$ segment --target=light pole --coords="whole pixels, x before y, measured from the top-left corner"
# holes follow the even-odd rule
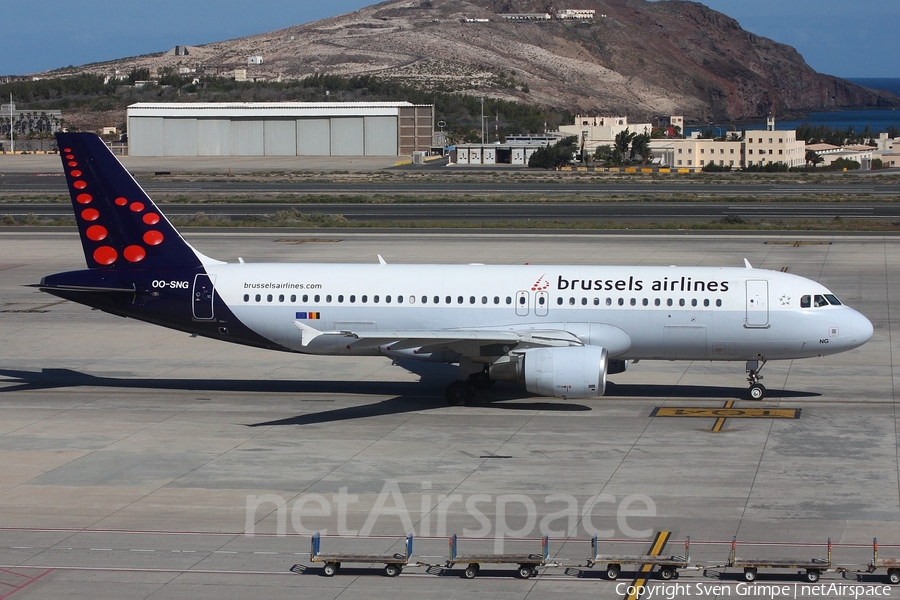
[[[484,118],[484,97],[480,97],[481,107],[481,144],[483,145],[485,142]]]

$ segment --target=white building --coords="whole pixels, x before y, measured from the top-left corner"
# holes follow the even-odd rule
[[[585,149],[592,152],[599,146],[613,144],[617,135],[627,129],[632,133],[649,135],[652,130],[652,124],[646,123],[629,124],[626,116],[590,116],[576,115],[574,125],[564,125],[559,127],[559,132],[565,136],[577,136],[580,140],[584,140]]]
[[[416,105],[406,102],[347,102],[325,103],[275,102],[271,103],[140,103],[129,106],[127,112],[129,155],[137,156],[398,156],[431,149],[434,118],[434,105]]]
[[[806,143],[802,140],[796,140],[796,130],[775,130],[775,117],[768,117],[766,130],[747,130],[745,141],[745,166],[757,165],[762,166],[779,162],[784,163],[791,167],[801,167],[805,165]]]
[[[556,15],[557,19],[563,20],[574,19],[594,19],[596,11],[591,9],[565,9],[557,11]]]

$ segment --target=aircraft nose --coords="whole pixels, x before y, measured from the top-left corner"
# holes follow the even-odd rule
[[[851,321],[851,347],[857,347],[863,345],[872,337],[874,330],[872,323],[862,314],[854,310],[853,317]]]

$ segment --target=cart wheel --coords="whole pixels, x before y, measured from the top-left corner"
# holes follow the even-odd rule
[[[755,581],[757,577],[757,569],[755,568],[749,567],[744,569],[744,579],[749,582]]]
[[[337,564],[330,562],[326,562],[323,567],[323,574],[328,577],[334,576],[338,569]]]
[[[615,580],[618,578],[620,571],[620,565],[616,564],[608,564],[606,573],[608,580]]]
[[[401,567],[396,564],[387,564],[384,568],[384,574],[389,577],[395,577],[399,575],[401,571]]]
[[[820,571],[813,569],[808,569],[806,572],[806,580],[809,582],[814,583],[818,581],[820,577]]]
[[[669,580],[673,578],[676,573],[676,569],[667,566],[660,568],[659,573],[660,577],[664,580]]]
[[[531,570],[531,577],[537,577],[539,576],[539,572],[537,567],[535,565]]]
[[[520,565],[517,573],[519,577],[523,579],[527,579],[532,576],[533,570],[531,566],[525,565]]]
[[[892,569],[888,571],[888,579],[891,584],[895,584],[900,583],[900,570]]]
[[[477,575],[479,571],[479,565],[474,563],[468,565],[465,570],[464,574],[467,579],[474,579]]]
[[[335,569],[335,573],[339,573],[341,569],[342,565],[340,561],[334,563]]]

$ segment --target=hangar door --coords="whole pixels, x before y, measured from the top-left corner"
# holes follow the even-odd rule
[[[340,155],[359,156],[364,155],[365,151],[364,142],[364,118],[360,117],[343,117],[331,119],[331,155],[339,156]]]
[[[387,117],[364,117],[364,151],[366,156],[397,156],[399,151],[398,148],[398,139],[397,118],[389,116]]]
[[[293,119],[274,119],[264,121],[265,153],[266,156],[292,156],[296,155],[297,144],[296,133],[296,121]]]
[[[320,119],[298,119],[296,123],[297,131],[297,145],[296,152],[298,156],[329,156],[331,153],[331,144],[330,121],[327,117]]]
[[[200,156],[221,156],[228,155],[230,150],[230,119],[199,119],[197,123],[197,129],[198,147],[197,154]]]

